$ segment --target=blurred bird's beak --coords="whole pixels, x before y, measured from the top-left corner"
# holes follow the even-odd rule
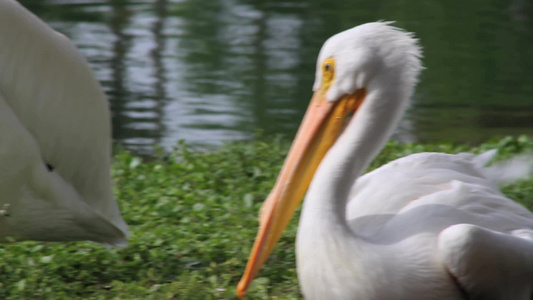
[[[237,295],[243,299],[250,284],[270,254],[303,197],[321,160],[337,139],[344,127],[347,117],[358,109],[366,96],[366,92],[363,88],[334,101],[328,101],[325,97],[325,92],[321,90],[315,92],[274,187],[261,208],[259,219],[259,229],[244,273],[237,287]]]

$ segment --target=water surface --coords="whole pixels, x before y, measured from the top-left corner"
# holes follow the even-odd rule
[[[257,128],[268,134],[284,133],[289,137],[293,136],[310,98],[316,57],[322,44],[330,35],[362,23],[379,20],[396,20],[396,25],[416,33],[424,48],[424,71],[412,105],[394,137],[403,141],[449,141],[476,144],[495,136],[526,134],[533,135],[533,2],[525,0],[503,1],[392,1],[337,1],[315,0],[300,1],[226,0],[139,1],[111,0],[23,0],[23,4],[57,30],[71,38],[87,58],[110,98],[115,140],[131,150],[144,154],[150,153],[156,144],[170,149],[180,138],[201,146],[215,146],[225,141],[253,138]]]

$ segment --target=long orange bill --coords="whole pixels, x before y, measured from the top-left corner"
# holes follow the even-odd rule
[[[237,293],[240,298],[245,298],[248,287],[270,254],[303,197],[320,162],[341,133],[348,116],[356,111],[365,98],[366,92],[363,88],[350,95],[346,95],[335,101],[327,101],[323,91],[315,92],[301,125],[273,189],[261,208],[259,219],[259,229],[244,273],[237,287]]]

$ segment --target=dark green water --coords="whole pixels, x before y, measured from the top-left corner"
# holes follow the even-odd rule
[[[323,41],[333,34],[362,23],[378,20],[396,20],[396,25],[416,33],[423,45],[425,70],[410,109],[394,137],[404,141],[451,141],[475,144],[494,136],[526,134],[533,136],[533,2],[526,0],[491,1],[485,0],[408,1],[404,0],[349,1],[309,0],[305,1],[215,0],[150,1],[58,0],[20,1],[52,26],[72,39],[88,59],[110,98],[113,112],[114,138],[128,148],[141,153],[149,153],[154,145],[172,147],[180,138],[199,145],[217,145],[226,140],[253,138],[256,129],[263,129],[267,134],[284,133],[290,137],[294,134],[310,98],[316,57]]]

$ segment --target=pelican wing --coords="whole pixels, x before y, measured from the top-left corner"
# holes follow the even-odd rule
[[[354,187],[348,213],[351,227],[369,242],[379,244],[397,244],[417,236],[423,237],[429,234],[436,243],[437,258],[456,283],[459,290],[469,299],[508,299],[529,300],[533,293],[533,214],[522,206],[504,196],[490,178],[497,168],[503,173],[517,174],[515,165],[502,163],[486,168],[482,167],[493,153],[479,155],[463,154],[421,153],[399,159],[361,177]],[[428,255],[433,258],[432,250]]]
[[[470,224],[458,224],[448,228],[441,233],[438,240],[439,253],[447,269],[454,278],[462,291],[470,299],[477,299],[492,300],[505,299],[530,300],[533,295],[533,231],[527,230],[518,230],[511,234],[501,233]]]
[[[480,155],[465,153],[456,154],[432,153],[427,152],[414,154],[398,159],[360,177],[353,186],[350,195],[350,200],[347,207],[347,219],[351,220],[361,216],[377,214],[393,214],[402,213],[423,205],[432,204],[449,206],[473,213],[482,211],[481,206],[487,211],[498,213],[502,210],[506,213],[519,216],[525,220],[524,226],[533,226],[533,214],[523,207],[512,200],[505,197],[498,188],[497,183],[522,178],[528,175],[531,171],[531,161],[513,160],[499,163],[487,168],[483,167],[494,155],[495,151],[489,151]],[[483,217],[483,212],[478,214]]]
[[[19,239],[57,240],[91,240],[103,243],[120,244],[125,241],[127,227],[113,198],[110,171],[111,130],[107,99],[84,59],[68,39],[55,31],[13,0],[0,0],[0,191],[3,195],[0,199],[3,214],[0,218],[0,241],[9,235]]]

